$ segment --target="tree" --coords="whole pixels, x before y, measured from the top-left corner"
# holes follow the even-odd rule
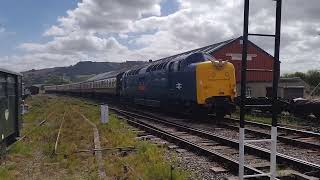
[[[306,83],[307,81],[310,85],[315,87],[316,86],[320,83],[320,71],[318,70],[309,70],[306,74]]]
[[[57,85],[70,83],[70,82],[65,80],[60,76],[49,76],[47,80],[45,80],[44,84]]]

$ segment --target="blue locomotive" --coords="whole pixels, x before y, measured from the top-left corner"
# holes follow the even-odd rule
[[[236,95],[236,89],[235,70],[233,65],[226,61],[220,61],[216,60],[211,56],[201,52],[193,53],[179,55],[152,62],[139,67],[133,68],[124,72],[110,72],[93,80],[89,80],[85,82],[54,86],[45,86],[46,92],[63,93],[70,93],[84,95],[90,94],[97,95],[116,96],[123,100],[140,105],[156,107],[161,107],[165,109],[174,109],[178,111],[215,113],[219,116],[223,116],[230,113],[235,109],[234,98]]]

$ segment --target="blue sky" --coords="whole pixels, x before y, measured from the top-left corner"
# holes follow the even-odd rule
[[[0,27],[5,27],[6,33],[0,35],[0,56],[21,55],[23,52],[18,46],[23,43],[29,43],[27,42],[38,43],[44,43],[50,40],[52,38],[41,35],[52,25],[57,24],[57,18],[67,15],[67,10],[71,10],[76,8],[79,0],[2,0],[0,8]],[[177,1],[173,0],[163,0],[161,3],[161,13],[163,16],[171,14],[177,11],[179,5]],[[130,48],[134,49],[139,48],[139,46],[135,46],[125,41],[120,40],[117,38],[120,42],[126,45]],[[143,33],[145,34],[154,33],[154,31]],[[134,34],[135,36],[140,34]]]
[[[22,43],[29,42],[36,42],[41,43],[49,40],[48,37],[43,37],[42,35],[44,31],[57,22],[57,18],[60,16],[65,16],[68,9],[75,9],[78,0],[2,0],[0,7],[0,24],[6,29],[6,33],[0,35],[0,56],[12,55],[22,53],[17,46]]]

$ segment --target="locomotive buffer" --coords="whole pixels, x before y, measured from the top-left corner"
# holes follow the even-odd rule
[[[276,1],[276,20],[275,35],[267,34],[254,34],[248,33],[249,15],[249,0],[245,0],[244,7],[244,16],[243,39],[242,59],[241,80],[241,96],[240,113],[239,148],[239,179],[242,180],[247,178],[262,177],[269,177],[273,180],[276,179],[277,174],[276,169],[276,160],[277,126],[277,103],[277,96],[278,84],[280,72],[280,63],[279,59],[280,47],[281,18],[281,12],[282,0],[273,0]],[[272,118],[271,135],[271,139],[249,140],[245,140],[245,117],[246,107],[259,106],[262,105],[246,105],[246,72],[249,71],[270,72],[270,70],[258,69],[247,69],[247,57],[248,37],[249,35],[254,36],[272,37],[275,40],[274,51],[273,75],[272,96],[272,104],[264,105],[261,106],[265,106],[272,107]],[[245,175],[244,166],[245,165],[244,158],[244,145],[249,142],[271,142],[270,172],[268,173],[257,174],[249,175]]]

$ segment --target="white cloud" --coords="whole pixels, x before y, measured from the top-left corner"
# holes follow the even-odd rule
[[[31,52],[46,52],[60,54],[71,54],[81,52],[90,53],[94,53],[98,51],[104,51],[112,49],[113,50],[118,50],[125,49],[125,47],[119,44],[115,39],[116,38],[111,37],[107,39],[103,38],[100,38],[94,35],[85,35],[74,33],[72,35],[60,37],[56,37],[51,41],[45,44],[27,43],[21,44],[20,47],[21,48]]]
[[[60,26],[53,26],[44,33],[44,35],[51,36],[62,35],[66,35],[71,32],[76,31],[106,32],[111,33],[111,32],[118,33],[121,31],[127,31],[130,26],[134,21],[145,16],[155,15],[160,16],[160,0],[137,0],[133,1],[123,0],[83,0],[83,2],[79,3],[77,9],[67,11],[68,17],[60,17],[58,20]]]
[[[67,12],[67,16],[58,18],[58,23],[45,31],[42,35],[52,37],[48,43],[23,43],[19,47],[27,51],[26,55],[0,58],[0,62],[6,62],[8,67],[22,60],[26,64],[17,66],[17,70],[24,70],[34,68],[50,67],[60,65],[69,65],[80,60],[114,61],[155,59],[206,45],[240,36],[242,32],[243,14],[243,0],[179,0],[179,10],[167,16],[161,16],[160,0],[137,0],[133,1],[123,0],[83,0],[76,8]],[[310,0],[306,3],[299,0],[283,1],[283,10],[281,52],[282,68],[285,73],[292,70],[306,70],[312,68],[320,68],[320,64],[311,66],[312,63],[319,62],[320,42],[320,36],[316,36],[320,33],[320,13],[318,9],[320,1],[316,0]],[[251,1],[250,18],[250,32],[259,33],[274,33],[275,2],[269,0]],[[273,39],[264,39],[250,38],[271,53],[273,44]]]
[[[5,32],[5,28],[4,27],[0,27],[0,33],[1,33]]]

